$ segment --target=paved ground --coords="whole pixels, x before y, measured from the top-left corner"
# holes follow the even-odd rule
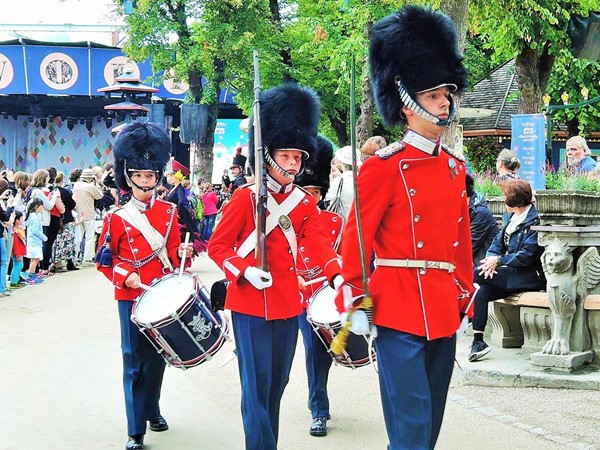
[[[121,368],[117,311],[110,283],[92,267],[77,272],[55,275],[41,285],[25,287],[0,301],[0,450],[33,449],[56,450],[82,448],[96,450],[123,448],[126,434],[121,381]],[[445,419],[437,449],[557,449],[564,448],[591,449],[600,448],[600,397],[599,391],[582,389],[510,388],[466,385],[474,378],[494,379],[494,362],[502,361],[507,368],[506,356],[496,348],[478,367],[465,361],[468,339],[459,340],[458,360],[464,370],[456,369]],[[172,429],[164,433],[149,433],[145,439],[149,450],[167,449],[243,449],[243,434],[239,409],[240,393],[236,362],[218,367],[230,354],[234,344],[226,343],[213,360],[186,371],[167,367],[161,404]],[[290,383],[283,398],[279,448],[283,450],[344,448],[350,450],[385,449],[387,442],[380,405],[376,373],[370,365],[356,370],[334,366],[330,378],[331,416],[329,436],[322,438],[309,437],[310,414],[306,406],[307,391],[303,360],[303,348],[299,340]],[[193,268],[208,287],[221,276],[219,270],[205,257],[194,262]]]

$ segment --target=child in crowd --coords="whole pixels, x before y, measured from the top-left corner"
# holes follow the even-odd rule
[[[22,287],[25,283],[20,280],[21,272],[23,268],[23,258],[26,254],[26,232],[24,227],[25,217],[21,211],[15,211],[15,216],[13,226],[13,233],[12,262],[12,268],[10,278],[10,288],[14,289]],[[27,282],[34,282],[32,280]]]
[[[42,256],[42,251],[43,243],[48,239],[43,232],[41,217],[42,210],[44,206],[42,200],[38,198],[33,198],[28,205],[26,220],[26,257],[30,259],[30,263],[28,271],[26,274],[27,278],[35,281],[43,279],[35,272]]]

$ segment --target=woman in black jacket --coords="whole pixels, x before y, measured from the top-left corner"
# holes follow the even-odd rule
[[[519,179],[503,182],[502,187],[505,197],[505,204],[510,216],[509,221],[495,238],[487,252],[486,256],[475,269],[474,282],[479,285],[474,302],[473,331],[474,337],[468,361],[477,361],[490,352],[491,348],[482,340],[488,317],[488,302],[502,298],[509,294],[527,291],[536,291],[545,289],[546,281],[541,262],[541,256],[544,250],[538,243],[538,233],[530,228],[540,224],[538,212],[532,202],[533,195],[531,186],[527,181]]]
[[[64,174],[60,171],[56,176],[55,183],[57,188],[60,192],[60,196],[64,204],[65,210],[61,218],[61,226],[52,248],[54,265],[53,272],[64,271],[64,263],[66,260],[66,270],[72,271],[78,269],[75,265],[76,252],[75,237],[75,225],[74,218],[72,213],[76,205],[70,190],[64,187]]]

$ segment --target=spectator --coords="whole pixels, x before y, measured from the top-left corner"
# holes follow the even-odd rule
[[[75,264],[76,255],[75,238],[75,221],[73,214],[76,204],[70,191],[64,187],[64,174],[60,171],[55,178],[56,188],[60,191],[60,195],[64,205],[65,209],[61,219],[61,225],[52,250],[53,251],[54,271],[60,271],[64,270],[64,262],[66,262],[66,270],[72,271],[78,269]]]
[[[335,157],[339,162],[342,175],[335,178],[332,181],[325,200],[331,203],[338,197],[340,200],[340,208],[336,208],[335,212],[339,214],[346,220],[347,220],[352,202],[354,197],[354,179],[352,167],[352,151],[350,146],[346,146],[337,150]],[[362,166],[360,151],[356,150],[357,167]]]
[[[227,184],[227,180],[229,180],[229,177],[222,179],[225,183],[231,190],[231,196],[235,191],[235,190],[241,186],[245,185],[247,181],[244,175],[244,171],[247,159],[246,156],[242,155],[242,147],[238,147],[236,150],[236,154],[233,159],[232,165],[230,166],[234,179],[231,185]]]
[[[43,255],[41,259],[42,265],[40,263],[41,275],[45,276],[49,274],[49,267],[51,256],[51,246],[55,239],[58,232],[60,217],[59,207],[62,210],[64,207],[59,199],[60,195],[59,191],[54,189],[50,190],[48,186],[54,187],[50,183],[51,178],[49,170],[39,169],[34,174],[31,183],[31,190],[28,205],[35,198],[42,200],[43,206],[41,213],[41,221],[44,235],[47,237],[43,242]],[[58,207],[54,208],[59,202]]]
[[[518,179],[522,178],[517,174],[521,166],[521,163],[514,151],[508,149],[504,149],[499,153],[496,164],[497,176],[496,181],[498,184],[507,180]]]
[[[580,136],[574,136],[566,141],[566,150],[567,160],[569,168],[576,172],[590,172],[596,168],[597,163],[591,156],[591,152],[585,139]]]
[[[5,226],[12,226],[12,222],[14,219],[14,214],[12,214],[12,208],[10,208],[5,205],[5,201],[11,192],[8,188],[8,181],[4,178],[0,176],[0,297],[5,297],[10,295],[10,292],[7,288],[8,255],[6,246],[5,233]]]
[[[213,190],[212,184],[207,182],[204,186],[204,192],[201,197],[203,208],[203,217],[202,240],[209,241],[214,229],[216,217],[219,209],[217,205],[219,201],[218,197]]]
[[[167,182],[173,187],[167,195],[167,201],[174,203],[177,207],[181,241],[184,242],[186,233],[190,232],[190,243],[193,239],[197,230],[195,222],[189,210],[189,204],[182,181],[186,179],[186,175],[189,175],[189,169],[173,159],[172,164],[172,170],[167,173]]]
[[[365,142],[361,148],[361,161],[364,163],[369,157],[374,155],[377,151],[387,146],[386,140],[381,136],[373,136],[368,138]]]
[[[83,220],[82,224],[79,226],[81,234],[85,240],[83,254],[83,262],[88,265],[93,265],[95,254],[95,218],[96,214],[95,210],[94,201],[99,200],[103,197],[103,191],[97,186],[96,177],[92,169],[84,169],[81,174],[80,181],[75,182],[73,189],[73,198],[76,204],[75,209],[79,218]]]
[[[25,172],[19,171],[14,174],[14,180],[16,191],[14,203],[14,209],[21,212],[25,215],[27,208],[26,203],[27,203],[30,191],[31,176]]]
[[[13,244],[11,256],[12,262],[12,268],[10,278],[10,289],[17,289],[21,287],[25,284],[21,279],[21,274],[24,264],[23,260],[26,254],[26,232],[24,227],[25,217],[21,211],[15,211],[15,214],[13,226]],[[33,279],[28,282],[33,284]]]
[[[526,180],[512,180],[502,184],[506,207],[511,215],[509,221],[496,236],[485,257],[475,271],[474,280],[479,286],[474,302],[473,330],[474,336],[468,361],[478,361],[492,350],[483,340],[483,336],[488,317],[488,302],[502,298],[509,294],[531,290],[535,291],[545,289],[546,282],[541,263],[541,256],[544,250],[538,243],[538,233],[530,228],[540,223],[538,213],[532,202],[533,195],[531,185]]]
[[[37,267],[43,256],[43,243],[48,239],[43,232],[42,220],[41,217],[45,208],[42,198],[34,197],[28,204],[27,214],[25,222],[26,224],[26,255],[30,261],[26,279],[36,282],[40,282],[44,279],[36,273]]]
[[[469,209],[474,268],[478,266],[481,261],[485,256],[488,249],[499,231],[498,224],[488,207],[484,196],[476,192],[474,188],[474,180],[472,176],[467,173],[466,184],[466,189],[469,200]]]

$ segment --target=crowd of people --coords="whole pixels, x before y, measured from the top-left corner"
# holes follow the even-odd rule
[[[20,171],[4,170],[0,178],[0,249],[1,253],[0,264],[0,296],[9,296],[11,291],[30,285],[42,283],[47,277],[63,272],[79,270],[81,266],[94,265],[96,238],[96,215],[116,202],[115,190],[105,183],[113,167],[108,162],[104,168],[90,169],[75,169],[68,176],[52,167],[36,170],[33,174]]]

